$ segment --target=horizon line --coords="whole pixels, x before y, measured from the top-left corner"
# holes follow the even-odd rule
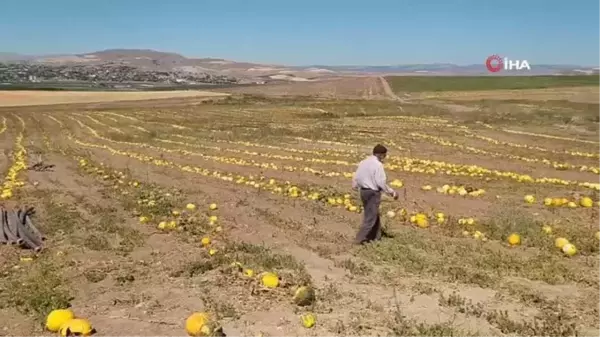
[[[251,63],[259,65],[298,67],[379,67],[417,66],[438,65],[450,65],[462,67],[475,66],[485,66],[485,62],[479,63],[458,63],[442,62],[420,63],[401,63],[377,65],[373,64],[345,64],[335,65],[314,63],[310,64],[299,65],[275,63],[264,63],[253,61],[245,61],[241,59],[235,60],[220,57],[204,56],[187,56],[181,53],[170,51],[166,51],[149,48],[109,48],[88,52],[84,52],[80,53],[76,52],[42,54],[23,54],[18,52],[4,51],[0,51],[0,54],[12,54],[27,57],[46,57],[70,55],[86,55],[109,51],[123,50],[124,51],[144,51],[178,55],[188,59],[210,59],[228,61],[238,63]],[[594,68],[600,68],[600,64],[591,65],[560,63],[539,63],[541,64],[530,63],[531,67],[536,66],[540,67],[549,66],[577,67]]]

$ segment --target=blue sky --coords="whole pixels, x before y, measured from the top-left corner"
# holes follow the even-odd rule
[[[491,54],[498,54],[516,60],[526,60],[531,64],[564,64],[599,65],[599,0],[451,0],[445,1],[423,0],[214,0],[2,0],[0,7],[0,51],[28,54],[81,53],[112,48],[139,48],[178,52],[189,57],[215,57],[243,61],[300,65],[319,64],[338,65],[361,64],[375,65],[433,63],[480,64]]]

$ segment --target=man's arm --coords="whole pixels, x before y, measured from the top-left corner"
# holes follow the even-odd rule
[[[383,165],[379,165],[375,172],[375,180],[379,188],[386,193],[387,193],[392,196],[396,196],[396,193],[391,187],[387,185],[387,178],[385,172],[383,168]]]
[[[358,167],[355,172],[352,179],[352,188],[353,190],[357,190],[359,186],[358,185],[358,175],[360,171],[360,167],[362,163],[363,162],[359,163]]]

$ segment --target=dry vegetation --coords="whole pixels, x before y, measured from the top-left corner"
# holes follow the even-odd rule
[[[325,79],[313,82],[295,82],[284,84],[272,84],[244,87],[221,89],[217,89],[218,91],[234,93],[240,93],[258,95],[266,95],[270,97],[298,97],[300,96],[327,99],[354,99],[358,98],[367,100],[378,99],[383,99],[387,97],[383,83],[378,77],[366,77],[345,77],[329,79]]]
[[[199,97],[218,97],[226,96],[225,94],[206,91],[173,91],[151,92],[100,92],[78,91],[63,91],[59,92],[49,91],[18,91],[0,91],[0,106],[24,106],[79,103],[106,102],[121,101],[131,101],[150,100],[172,98]]]
[[[43,318],[51,309],[68,304],[93,323],[99,335],[183,335],[183,321],[193,311],[207,310],[218,316],[227,335],[517,335],[540,336],[598,335],[598,182],[598,133],[597,104],[482,101],[462,111],[413,101],[402,106],[390,101],[235,98],[200,105],[132,103],[115,106],[68,106],[1,108],[0,137],[5,153],[0,159],[2,173],[41,154],[45,163],[57,165],[54,171],[17,170],[11,198],[1,202],[7,206],[26,204],[38,207],[35,220],[48,237],[46,250],[37,257],[11,246],[0,246],[0,326],[7,335],[41,334]],[[381,207],[387,236],[382,242],[362,247],[350,245],[361,219],[358,197],[348,187],[356,165],[378,141],[387,145],[391,152],[387,164],[388,178],[403,181],[400,201],[384,200]],[[281,288],[263,290],[256,279],[231,269],[232,261],[259,272],[275,270],[282,278]],[[305,310],[290,302],[294,288],[307,283],[317,288],[317,303]],[[541,202],[548,197],[578,201],[586,195],[594,200],[594,207],[548,207]],[[437,190],[446,184],[485,190],[480,196],[441,193]],[[553,245],[555,237],[567,237],[579,251],[569,258]],[[318,324],[310,330],[301,326],[298,316],[308,309],[315,313]],[[417,227],[408,219],[419,211],[430,216],[429,228]],[[511,232],[521,234],[522,244],[511,248],[506,241]],[[160,221],[177,221],[177,230],[158,229]],[[182,212],[190,202],[198,206],[186,215],[173,215],[173,209]],[[535,195],[536,203],[524,203],[524,195]],[[211,237],[210,247],[202,247],[201,237]],[[436,221],[438,211],[445,214],[442,224]],[[552,234],[541,231],[544,225],[552,227]],[[384,217],[389,210],[395,210],[395,218]],[[217,210],[208,210],[211,203],[219,205]]]

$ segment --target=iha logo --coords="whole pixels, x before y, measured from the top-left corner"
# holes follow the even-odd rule
[[[485,64],[488,71],[495,73],[504,70],[524,70],[522,69],[532,70],[527,60],[511,60],[505,57],[503,58],[498,55],[490,55],[486,60]]]

